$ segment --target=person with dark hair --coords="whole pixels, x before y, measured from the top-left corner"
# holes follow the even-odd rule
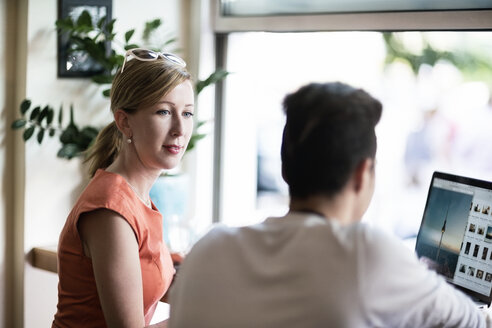
[[[366,92],[341,83],[312,83],[285,97],[284,104],[286,116],[281,152],[283,177],[288,184],[291,198],[289,212],[283,217],[270,217],[260,224],[238,228],[216,227],[196,243],[180,267],[179,276],[170,296],[171,308],[169,324],[171,328],[205,327],[303,327],[480,327],[491,326],[490,320],[472,301],[419,261],[414,253],[397,239],[360,222],[371,201],[375,186],[376,125],[381,118],[382,104]]]
[[[140,327],[149,326],[158,302],[166,293],[173,279],[175,271],[170,253],[163,240],[162,216],[150,199],[149,192],[154,182],[164,170],[173,168],[178,165],[185,151],[193,130],[194,93],[190,75],[183,60],[175,55],[137,48],[128,50],[121,69],[116,73],[111,90],[111,109],[114,119],[100,133],[88,153],[89,173],[92,178],[72,209],[60,235],[58,247],[58,304],[52,327],[58,328],[79,327]],[[167,327],[167,322],[161,322],[151,327]]]

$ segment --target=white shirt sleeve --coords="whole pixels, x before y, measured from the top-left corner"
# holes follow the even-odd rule
[[[384,327],[492,327],[489,319],[486,323],[486,317],[467,296],[450,285],[440,276],[426,268],[408,248],[399,240],[391,236],[365,227],[361,229],[357,247],[359,264],[358,283],[366,317],[368,321],[368,326]]]

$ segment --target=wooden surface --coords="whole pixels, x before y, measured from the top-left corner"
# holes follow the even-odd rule
[[[55,273],[57,273],[57,254],[56,247],[36,247],[31,250],[29,255],[29,259],[32,266],[41,269]]]

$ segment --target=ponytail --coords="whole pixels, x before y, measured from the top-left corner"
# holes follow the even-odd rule
[[[114,121],[101,130],[99,133],[94,144],[88,149],[87,156],[83,163],[89,163],[89,173],[90,177],[93,177],[97,170],[101,168],[106,168],[113,163],[120,150],[121,135]]]

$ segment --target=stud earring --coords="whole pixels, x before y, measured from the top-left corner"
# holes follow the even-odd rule
[[[131,138],[129,138],[125,141],[129,144],[133,143],[132,142]]]

